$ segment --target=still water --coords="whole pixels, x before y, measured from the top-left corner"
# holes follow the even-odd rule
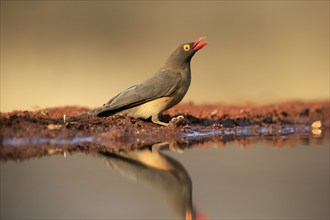
[[[215,143],[210,143],[206,146],[190,146],[188,150],[180,151],[162,150],[161,154],[150,148],[138,151],[114,154],[87,154],[79,153],[41,157],[17,162],[13,161],[1,162],[1,219],[156,219],[191,218],[210,219],[329,219],[329,138],[318,144],[312,143],[293,146],[274,147],[264,143],[257,143],[244,148],[236,143],[228,143],[221,147]]]

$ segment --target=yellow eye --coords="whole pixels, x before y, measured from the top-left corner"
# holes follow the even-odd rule
[[[183,47],[183,48],[185,51],[189,51],[190,49],[190,45],[189,44],[185,44]]]

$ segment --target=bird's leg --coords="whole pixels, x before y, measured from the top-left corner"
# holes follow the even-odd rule
[[[158,124],[163,126],[167,126],[170,124],[163,122],[161,122],[158,117],[158,114],[154,115],[153,115],[151,119],[152,122],[156,124]]]
[[[152,145],[151,150],[153,153],[157,153],[163,149],[161,148],[169,147],[169,143],[167,142],[160,142],[162,143],[157,143]]]

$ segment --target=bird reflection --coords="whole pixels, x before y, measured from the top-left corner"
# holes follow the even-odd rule
[[[139,182],[145,185],[154,187],[162,193],[175,213],[179,218],[188,220],[195,219],[201,220],[206,218],[195,210],[192,203],[192,182],[189,175],[183,166],[179,162],[164,154],[157,149],[161,145],[157,144],[151,147],[153,148],[124,152],[116,153],[102,152],[101,154],[106,158],[107,162],[123,176],[136,182]]]

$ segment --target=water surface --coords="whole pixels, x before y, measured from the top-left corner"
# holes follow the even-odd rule
[[[293,146],[275,147],[261,143],[257,143],[245,148],[235,143],[228,143],[223,146],[210,143],[206,146],[191,147],[183,152],[164,150],[160,154],[147,148],[142,151],[127,154],[109,155],[75,153],[71,155],[64,155],[49,156],[17,162],[11,161],[1,162],[1,219],[50,219],[101,219],[168,218],[189,217],[189,209],[194,217],[195,212],[206,219],[227,219],[231,218],[274,219],[329,219],[329,139],[319,144],[301,144]]]

